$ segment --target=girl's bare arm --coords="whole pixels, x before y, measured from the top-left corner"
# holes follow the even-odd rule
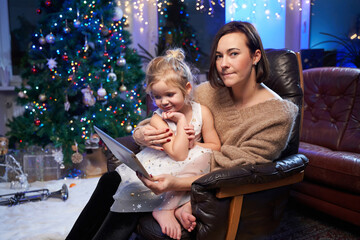
[[[215,151],[220,151],[221,145],[221,143],[218,135],[215,129],[213,116],[211,112],[207,107],[202,105],[201,107],[202,111],[202,116],[203,122],[202,131],[203,143],[196,142],[195,144],[199,145],[206,148],[209,148]]]
[[[188,150],[189,142],[188,137],[184,129],[186,122],[185,116],[182,113],[164,113],[168,115],[164,116],[169,119],[176,118],[177,124],[177,133],[175,137],[173,133],[171,137],[170,136],[170,140],[162,144],[164,150],[170,157],[176,161],[181,161],[185,160],[188,154]],[[162,129],[167,127],[167,123],[158,115],[155,113],[151,119],[150,124],[157,129]]]

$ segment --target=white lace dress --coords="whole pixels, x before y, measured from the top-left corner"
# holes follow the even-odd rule
[[[115,201],[111,207],[111,211],[116,212],[150,212],[154,210],[162,210],[174,209],[182,205],[190,200],[190,196],[188,192],[176,192],[172,191],[160,195],[156,195],[141,182],[136,175],[137,174],[123,163],[115,169],[120,175],[122,180],[116,192],[113,197]],[[210,168],[211,149],[204,148],[196,145],[194,148],[190,149],[187,159],[183,161],[176,161],[170,158],[165,152],[152,149],[147,147],[137,154],[137,156],[144,166],[147,171],[154,176],[161,174],[170,174],[179,177],[185,177],[198,175],[208,173]],[[191,123],[194,127],[196,141],[200,141],[202,124],[201,106],[197,103],[191,102],[193,113]],[[176,134],[176,123],[167,120],[170,129]],[[161,111],[159,108],[155,113],[161,115]]]

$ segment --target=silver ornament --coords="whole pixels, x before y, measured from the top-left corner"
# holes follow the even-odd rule
[[[47,43],[52,44],[55,42],[55,38],[54,34],[51,33],[45,36],[47,37],[45,38]]]
[[[26,93],[25,95],[24,91],[20,91],[19,90],[18,95],[20,98],[25,98],[26,97]]]
[[[106,90],[102,87],[98,89],[97,92],[97,93],[99,97],[103,97],[106,96],[107,93]]]
[[[116,81],[117,80],[117,76],[116,75],[113,71],[113,69],[111,69],[111,71],[107,76],[108,81]]]
[[[121,57],[117,60],[116,64],[121,67],[125,66],[126,64],[126,59],[122,57]]]
[[[71,102],[67,101],[64,103],[64,107],[65,111],[69,111],[70,107],[70,103]]]
[[[114,14],[113,21],[119,21],[121,20],[123,16],[123,12],[121,8],[119,7],[115,7],[114,12],[115,12]]]
[[[74,27],[78,28],[79,27],[81,26],[81,22],[77,19],[75,20],[74,21]]]
[[[63,32],[67,34],[68,33],[70,33],[71,29],[67,26],[63,29],[65,31]]]

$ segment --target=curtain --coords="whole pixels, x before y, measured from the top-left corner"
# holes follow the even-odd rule
[[[156,56],[155,52],[156,45],[158,41],[158,19],[157,15],[158,13],[157,9],[156,0],[139,0],[135,1],[121,0],[116,0],[117,6],[121,9],[129,24],[128,29],[132,35],[132,47],[136,49],[141,53],[138,43],[154,56]]]
[[[7,0],[0,0],[0,23],[1,21],[0,28],[0,85],[1,87],[5,87],[9,86],[10,80],[12,76],[11,52],[11,42],[9,22],[8,8],[8,4]]]

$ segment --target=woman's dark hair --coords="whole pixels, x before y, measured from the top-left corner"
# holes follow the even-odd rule
[[[269,65],[262,43],[261,39],[256,29],[251,23],[239,21],[233,21],[226,24],[220,28],[215,37],[212,44],[210,61],[209,74],[208,78],[212,87],[220,87],[225,85],[220,79],[216,67],[216,54],[218,43],[221,37],[228,34],[233,33],[239,32],[245,34],[247,41],[247,45],[250,51],[250,55],[252,56],[258,48],[261,52],[261,58],[255,67],[256,73],[256,82],[260,83],[267,79],[269,72]]]

